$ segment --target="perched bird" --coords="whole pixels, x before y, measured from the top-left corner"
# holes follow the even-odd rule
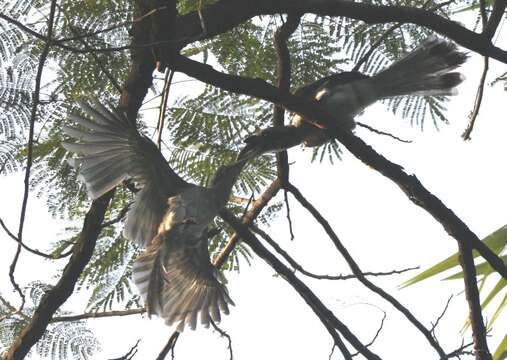
[[[78,142],[63,142],[65,149],[80,155],[70,161],[71,165],[79,170],[79,176],[85,184],[91,198],[96,199],[125,180],[132,179],[140,189],[135,196],[135,200],[128,212],[124,233],[125,237],[145,247],[145,252],[134,262],[133,279],[145,302],[149,314],[156,314],[164,318],[167,324],[178,323],[178,330],[183,330],[185,324],[195,330],[198,314],[202,324],[207,327],[212,319],[220,322],[221,312],[227,314],[229,304],[233,304],[217,270],[211,263],[208,251],[208,225],[228,201],[232,187],[247,160],[241,160],[218,169],[210,187],[203,187],[188,183],[173,171],[153,142],[139,133],[135,126],[130,123],[122,112],[110,110],[96,101],[93,106],[81,102],[80,107],[87,116],[70,115],[70,119],[81,127],[64,126],[63,131]]]
[[[358,72],[346,72],[334,74],[318,80],[297,90],[295,95],[316,100],[339,124],[348,129],[353,129],[355,125],[354,117],[370,105],[379,100],[392,97],[407,95],[434,96],[439,95],[453,95],[457,93],[455,87],[461,83],[464,78],[459,72],[451,72],[466,61],[468,55],[459,51],[454,43],[432,36],[409,53],[382,71],[370,77]],[[257,155],[262,152],[283,150],[296,145],[304,141],[305,145],[310,147],[319,146],[330,140],[332,135],[324,129],[316,126],[299,114],[295,114],[291,121],[291,125],[279,128],[268,128],[245,139],[247,149],[244,149],[245,157]]]

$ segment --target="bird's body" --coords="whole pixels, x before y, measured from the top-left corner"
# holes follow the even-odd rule
[[[338,126],[346,130],[352,130],[355,126],[354,117],[360,113],[367,107],[379,100],[399,96],[411,95],[424,96],[436,96],[455,95],[457,86],[465,79],[460,73],[451,71],[465,62],[467,55],[459,51],[455,44],[432,36],[413,50],[385,69],[371,77],[357,72],[342,72],[325,77],[298,89],[295,95],[309,99],[315,99],[332,118]],[[308,146],[312,147],[322,145],[331,139],[331,134],[300,114],[295,114],[292,119],[291,125],[281,128],[275,132],[270,127],[246,139],[250,154],[258,155],[262,151],[279,151],[293,146],[302,141]],[[284,144],[278,139],[286,139]]]
[[[82,155],[71,160],[71,164],[79,169],[80,176],[86,186],[92,200],[99,197],[125,180],[133,180],[140,189],[136,194],[134,202],[128,212],[124,233],[125,237],[144,247],[146,251],[134,262],[133,279],[146,303],[148,314],[156,314],[164,318],[168,324],[179,323],[178,330],[182,330],[186,324],[195,329],[198,314],[203,325],[209,326],[211,320],[220,321],[220,313],[229,313],[228,304],[233,304],[217,270],[211,263],[208,251],[208,225],[226,204],[232,188],[246,161],[239,161],[227,166],[220,167],[210,187],[202,187],[186,182],[173,171],[153,142],[139,133],[123,114],[108,109],[96,102],[94,108],[84,103],[80,105],[89,118],[73,115],[69,117],[82,128],[65,126],[64,131],[79,142],[63,144],[66,149]]]

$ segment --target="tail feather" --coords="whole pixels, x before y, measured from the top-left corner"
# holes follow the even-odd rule
[[[205,327],[209,326],[211,320],[219,322],[221,318],[221,313],[229,314],[229,305],[233,305],[225,287],[219,279],[217,271],[210,262],[207,247],[207,239],[203,234],[197,239],[192,233],[188,233],[183,226],[175,226],[170,232],[156,237],[141,257],[135,261],[133,271],[133,278],[148,309],[149,314],[155,314],[163,318],[168,325],[177,324],[177,330],[182,331],[186,326],[192,329],[196,329],[198,318]]]
[[[119,117],[108,109],[98,101],[95,99],[92,106],[86,102],[80,101],[78,103],[81,109],[97,123],[102,125],[108,128],[116,128],[118,129],[125,128],[125,119]]]
[[[452,95],[456,93],[455,87],[463,81],[464,77],[459,73],[451,71],[465,62],[467,58],[467,54],[460,52],[455,44],[439,38],[433,37],[424,42],[411,52],[381,72],[366,81],[373,85],[380,98],[404,95]]]

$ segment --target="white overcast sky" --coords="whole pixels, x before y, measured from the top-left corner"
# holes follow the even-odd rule
[[[449,102],[449,126],[442,125],[438,132],[428,120],[424,132],[389,114],[381,103],[369,108],[359,120],[412,140],[413,144],[403,144],[359,129],[355,132],[389,159],[404,166],[407,172],[416,174],[423,184],[457,214],[478,236],[483,237],[507,223],[507,174],[505,160],[507,125],[505,118],[505,94],[502,85],[486,86],[484,102],[471,141],[463,142],[460,136],[466,126],[482,68],[482,58],[474,55],[462,69],[467,79],[459,88],[460,94]],[[292,181],[331,223],[336,232],[364,271],[385,271],[415,266],[427,267],[457,250],[456,241],[448,236],[440,225],[424,211],[411,203],[397,186],[344,151],[343,160],[334,165],[310,163],[310,151],[296,149],[289,152]],[[235,359],[244,360],[267,359],[327,359],[332,345],[331,339],[316,317],[291,287],[259,259],[254,259],[252,267],[243,264],[240,273],[228,275],[230,293],[236,305],[220,325],[232,336]],[[366,343],[373,337],[386,310],[387,316],[384,329],[371,349],[385,359],[436,359],[436,354],[411,324],[387,303],[354,280],[340,281],[311,280],[300,276],[320,297],[328,307]],[[438,338],[448,352],[462,344],[460,330],[466,317],[467,309],[460,281],[444,282],[435,279],[401,290],[396,287],[417,272],[385,278],[372,278],[373,282],[395,296],[427,326],[438,317],[450,295],[456,295],[449,310],[437,329]],[[292,199],[290,203],[296,238],[290,242],[284,210],[267,231],[307,269],[316,273],[351,273],[344,261],[315,221]],[[120,357],[140,338],[139,352],[134,359],[154,359],[164,345],[172,331],[157,321],[138,316],[121,318],[89,320],[104,349],[95,359]],[[176,345],[176,359],[228,359],[227,341],[211,330],[200,329],[194,332],[186,331]],[[62,233],[65,223],[48,215],[44,201],[31,194],[24,238],[31,247],[44,249]],[[21,173],[0,179],[1,216],[12,230],[17,229],[23,186]],[[53,265],[23,251],[15,277],[22,286],[39,279],[55,283]],[[17,299],[8,279],[8,268],[15,249],[14,243],[0,231],[0,291],[15,303]],[[493,328],[489,349],[494,350],[507,329],[506,312]],[[507,70],[493,60],[488,81]],[[63,309],[81,312],[82,308],[73,309],[67,304]],[[57,263],[61,268],[66,264],[66,259]],[[465,332],[465,341],[470,340],[470,332]],[[495,303],[485,315],[490,317]],[[341,359],[336,350],[333,359]],[[507,45],[497,42],[504,49]]]

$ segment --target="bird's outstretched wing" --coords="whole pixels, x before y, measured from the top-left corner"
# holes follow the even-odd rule
[[[125,228],[125,236],[129,239],[133,240],[142,245],[147,246],[157,233],[158,227],[167,207],[166,202],[169,197],[173,196],[189,185],[171,169],[153,142],[139,133],[134,125],[129,122],[124,114],[118,111],[113,111],[95,101],[92,107],[86,103],[79,103],[86,117],[73,114],[69,116],[70,120],[77,124],[79,128],[71,126],[63,126],[63,132],[78,141],[72,143],[68,142],[63,143],[64,149],[79,154],[76,158],[69,161],[71,165],[79,170],[79,175],[86,185],[90,198],[96,199],[125,180],[132,179],[141,189],[136,195],[135,201],[127,215],[127,222]]]
[[[229,310],[228,305],[233,303],[228,294],[226,288],[219,280],[219,275],[216,269],[211,263],[207,245],[208,241],[205,231],[200,236],[189,230],[186,224],[182,223],[174,226],[169,232],[158,235],[150,248],[135,261],[133,269],[133,279],[143,298],[150,314],[156,314],[163,318],[168,325],[178,323],[177,331],[182,331],[187,324],[192,330],[196,328],[198,314],[201,322],[207,328],[211,320],[219,322],[221,318],[221,313],[228,314]]]

